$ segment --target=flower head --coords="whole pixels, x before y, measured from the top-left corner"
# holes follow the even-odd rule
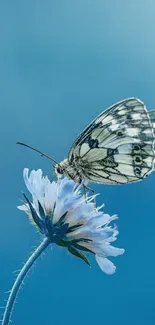
[[[82,251],[94,253],[97,262],[102,270],[103,271],[108,274],[113,274],[116,268],[112,262],[106,257],[122,255],[124,253],[124,249],[116,248],[110,244],[117,239],[118,231],[116,226],[111,227],[110,223],[118,217],[116,215],[112,216],[105,214],[94,207],[94,203],[91,202],[91,198],[86,199],[80,192],[80,186],[77,190],[75,182],[66,178],[67,177],[52,183],[48,178],[42,175],[42,170],[40,169],[36,171],[32,170],[29,176],[29,171],[26,167],[23,172],[24,181],[28,189],[32,196],[32,204],[25,195],[26,203],[18,208],[25,211],[29,216],[31,220],[37,227],[41,233],[48,237],[50,241],[62,246],[67,247],[70,253],[84,260],[87,264],[91,265]]]

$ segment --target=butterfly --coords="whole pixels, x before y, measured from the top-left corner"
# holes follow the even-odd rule
[[[91,122],[88,126],[77,138],[72,145],[67,158],[58,164],[53,158],[46,155],[45,156],[51,159],[56,163],[55,168],[55,173],[58,177],[65,176],[72,179],[77,183],[87,184],[88,182],[92,182],[106,184],[124,184],[139,181],[146,177],[154,170],[155,152],[155,111],[147,112],[146,108],[143,102],[136,98],[128,98],[113,105],[104,111]],[[35,150],[35,149],[29,146],[28,147]],[[43,155],[40,151],[36,150]],[[23,145],[23,143],[18,143]]]
[[[78,137],[73,144],[70,150],[67,158],[54,167],[57,175],[65,175],[72,179],[77,183],[81,183],[81,181],[110,184],[124,184],[141,180],[150,174],[154,169],[154,165],[155,153],[154,148],[155,136],[154,132],[155,122],[155,111],[148,113],[143,102],[136,98],[130,98],[121,101],[113,105],[98,116],[96,118]]]

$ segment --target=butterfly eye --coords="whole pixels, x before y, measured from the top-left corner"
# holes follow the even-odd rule
[[[62,175],[63,173],[63,168],[62,170],[61,166],[57,166],[59,167],[56,167],[56,171],[57,173]]]

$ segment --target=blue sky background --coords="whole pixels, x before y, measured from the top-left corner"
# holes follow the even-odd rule
[[[40,240],[40,236],[30,224],[26,216],[15,208],[23,197],[21,191],[25,191],[22,173],[23,167],[41,168],[50,176],[52,172],[51,163],[35,153],[15,145],[16,141],[22,141],[42,150],[59,161],[65,158],[70,147],[76,136],[104,109],[123,98],[135,96],[143,100],[149,109],[155,108],[155,44],[154,40],[155,20],[155,4],[153,0],[116,0],[66,0],[22,1],[0,1],[0,126],[1,156],[0,160],[1,180],[1,195],[0,260],[1,265],[0,286],[0,305],[4,306],[7,295],[3,293],[10,289],[15,278],[15,271],[20,269]],[[81,261],[69,255],[65,250],[55,247],[49,248],[43,258],[38,260],[36,266],[29,274],[22,289],[19,294],[12,318],[13,324],[17,325],[68,324],[80,325],[109,324],[127,325],[131,324],[142,325],[153,325],[155,321],[155,259],[154,255],[155,241],[155,173],[142,182],[130,185],[114,186],[94,185],[95,190],[101,193],[97,204],[105,203],[105,212],[120,214],[118,224],[120,233],[116,246],[125,247],[126,253],[114,260],[118,270],[114,276],[106,276],[99,268],[91,256],[92,266],[91,270]]]

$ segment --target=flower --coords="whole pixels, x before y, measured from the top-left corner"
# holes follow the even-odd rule
[[[51,182],[48,178],[43,176],[41,168],[38,171],[32,170],[29,175],[29,169],[25,168],[23,172],[23,175],[26,186],[32,196],[32,204],[25,195],[26,203],[18,208],[26,212],[30,218],[31,221],[36,225],[40,232],[46,236],[53,243],[67,248],[70,253],[84,260],[90,266],[90,262],[82,252],[87,252],[95,254],[96,260],[102,271],[108,274],[113,274],[116,268],[112,262],[107,257],[111,256],[113,257],[124,254],[124,249],[122,249],[111,246],[111,243],[117,240],[118,230],[115,224],[113,227],[109,223],[117,219],[117,215],[111,216],[100,211],[100,208],[95,208],[94,203],[90,201],[94,200],[94,196],[90,197],[86,200],[85,196],[81,194],[80,187],[71,180],[67,179],[66,177],[60,180]]]

